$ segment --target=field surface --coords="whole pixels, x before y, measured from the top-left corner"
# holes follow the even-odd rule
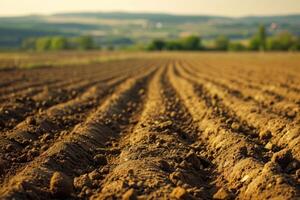
[[[79,65],[63,67],[40,67],[28,69],[15,68],[0,68],[0,199],[183,199],[300,199],[300,54],[230,54],[164,53],[141,56],[105,62],[84,62]]]

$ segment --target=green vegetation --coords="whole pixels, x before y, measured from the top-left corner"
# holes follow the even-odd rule
[[[53,37],[28,38],[22,41],[22,49],[25,50],[47,51],[71,50],[76,50],[74,49],[81,50],[86,50],[97,49],[101,48],[96,46],[92,37],[88,36],[83,36],[72,38],[68,38],[60,36],[55,36]]]
[[[218,50],[223,51],[228,50],[230,41],[229,42],[229,38],[225,36],[218,36],[215,40],[215,48]]]
[[[54,37],[51,39],[51,43],[50,48],[52,50],[60,50],[67,49],[68,47],[68,42],[66,38],[59,36],[58,37]]]
[[[227,36],[221,35],[217,36],[214,40],[212,46],[206,46],[201,43],[201,38],[197,36],[192,36],[181,38],[177,40],[165,41],[161,39],[156,39],[151,42],[147,49],[152,51],[171,50],[188,50],[192,51],[197,50],[222,51],[276,51],[300,51],[300,38],[286,31],[270,37],[270,35],[268,38],[265,26],[260,25],[257,31],[248,41],[248,45],[235,41],[231,41]]]
[[[286,51],[290,50],[293,51],[300,50],[300,40],[299,36],[298,38],[292,35],[291,33],[287,32],[283,32],[273,37],[270,37],[267,41],[267,48],[268,50],[281,51]]]
[[[35,49],[38,51],[45,51],[50,49],[51,45],[51,38],[47,37],[42,37],[44,38],[38,38],[35,43]]]
[[[87,50],[94,49],[95,47],[92,37],[88,36],[83,36],[76,38],[75,43],[78,49],[81,50]]]
[[[185,50],[201,50],[202,48],[201,42],[201,38],[197,36],[188,36],[190,37],[183,38],[180,44],[182,45],[182,49]]]
[[[68,49],[81,49],[76,45],[75,38],[84,35],[92,35],[95,49],[100,46],[104,49],[111,47],[114,49],[121,49],[132,48],[133,45],[145,45],[158,38],[164,39],[168,38],[175,42],[168,42],[167,49],[180,49],[182,41],[175,41],[188,33],[192,35],[201,36],[202,44],[212,40],[221,35],[228,37],[232,41],[247,40],[254,35],[258,34],[257,28],[259,24],[265,24],[265,36],[272,37],[283,31],[288,31],[293,35],[300,36],[300,15],[272,16],[259,16],[235,18],[218,16],[193,16],[173,15],[154,13],[155,14],[139,13],[98,13],[72,13],[43,16],[36,15],[17,17],[0,17],[0,50],[10,50],[28,49],[35,50],[35,44],[33,45],[29,38],[54,37],[60,36],[65,37],[68,41]],[[256,37],[253,41],[252,49],[261,49],[258,44]],[[205,49],[212,49],[214,42],[213,43]],[[265,42],[268,43],[268,37]]]
[[[150,45],[149,44],[148,50],[156,50],[160,51],[166,49],[166,42],[163,42],[165,41],[159,39],[155,39],[155,41],[154,39]]]
[[[189,37],[181,38],[181,39],[177,41],[178,40],[169,41],[165,41],[158,39],[153,40],[147,49],[153,51],[159,50],[157,51],[166,50],[187,50],[191,51],[200,50],[203,48],[201,42],[201,38],[197,36],[187,36]]]
[[[251,39],[249,45],[249,50],[253,50],[255,51],[259,50],[263,51],[266,50],[266,41],[267,37],[265,27],[262,25],[260,25],[258,31]]]

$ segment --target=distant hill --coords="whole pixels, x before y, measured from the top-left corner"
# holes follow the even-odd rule
[[[37,37],[51,35],[62,35],[67,37],[71,37],[81,35],[92,35],[100,45],[128,45],[134,43],[144,43],[155,38],[161,38],[170,39],[192,34],[200,35],[205,39],[213,38],[218,35],[226,35],[232,39],[241,39],[250,37],[256,30],[261,23],[267,26],[269,34],[274,34],[285,30],[300,36],[300,15],[274,16],[252,16],[237,18],[218,16],[175,15],[156,13],[128,13],[116,12],[106,13],[98,12],[96,13],[63,13],[52,15],[34,15],[19,17],[4,17],[0,18],[0,48],[14,48],[19,47],[23,39],[29,37]]]

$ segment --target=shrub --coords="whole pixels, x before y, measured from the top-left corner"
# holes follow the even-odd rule
[[[215,46],[216,50],[224,51],[228,50],[229,44],[230,42],[228,37],[224,36],[218,36],[215,40]]]
[[[236,43],[230,43],[228,46],[228,50],[231,51],[245,51],[247,49],[243,44],[235,42]]]
[[[165,49],[166,45],[165,41],[159,39],[155,39],[155,41],[154,39],[148,47],[148,50],[155,51],[160,51],[164,49]]]
[[[94,42],[92,37],[88,36],[80,36],[82,37],[78,37],[76,40],[77,48],[81,50],[85,50],[94,49],[95,47]]]
[[[41,37],[43,38],[38,38],[35,43],[35,49],[38,51],[46,51],[50,49],[51,42],[51,38],[47,37]]]
[[[53,50],[63,50],[68,48],[68,44],[66,43],[68,43],[66,38],[58,36],[59,37],[53,37],[51,40],[50,49]]]
[[[190,37],[183,38],[181,41],[182,49],[185,50],[198,50],[202,49],[201,40],[201,38],[196,36],[188,36]]]

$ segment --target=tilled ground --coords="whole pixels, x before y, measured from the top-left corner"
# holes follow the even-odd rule
[[[151,59],[132,59],[85,66],[29,69],[10,69],[0,71],[0,199],[192,199],[300,199],[300,60],[298,56],[258,55],[187,54],[168,56],[155,56]]]

